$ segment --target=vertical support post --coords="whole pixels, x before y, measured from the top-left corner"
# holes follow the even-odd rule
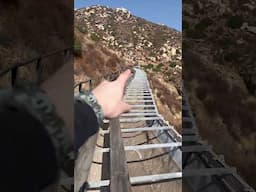
[[[79,92],[81,92],[82,87],[82,83],[79,83]]]
[[[67,57],[68,53],[68,49],[65,49],[64,52],[64,57]]]
[[[65,49],[63,52],[63,61],[64,63],[67,58],[68,56],[68,49]]]
[[[39,84],[40,84],[42,74],[40,73],[42,73],[41,58],[41,57],[37,60],[36,69],[37,76],[36,79],[36,83]]]
[[[14,67],[11,71],[11,85],[13,86],[15,83],[17,77],[18,67]]]
[[[92,89],[92,80],[90,78],[89,83],[89,88],[91,92]]]
[[[131,186],[129,178],[128,169],[126,161],[126,157],[123,143],[121,135],[120,124],[119,119],[117,118],[110,121],[110,130],[111,128],[110,135],[110,174],[111,172],[110,191],[113,192],[131,192]]]

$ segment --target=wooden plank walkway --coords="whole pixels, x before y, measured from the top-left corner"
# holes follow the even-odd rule
[[[120,124],[118,117],[117,119],[110,120],[110,131],[111,129],[110,136],[110,148],[111,146],[110,155],[110,163],[111,161],[110,168],[111,175],[110,188],[111,192],[121,192],[119,191],[126,192],[131,192],[131,187],[129,179],[129,175],[127,166],[126,161],[126,157],[123,143],[121,135]]]

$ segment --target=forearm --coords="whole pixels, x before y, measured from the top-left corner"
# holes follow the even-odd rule
[[[98,132],[99,128],[98,120],[96,115],[92,108],[86,103],[81,103],[83,102],[76,101],[74,105],[75,125],[74,123],[75,128],[75,132],[74,147],[76,152],[78,152],[78,149],[85,143],[87,139]]]

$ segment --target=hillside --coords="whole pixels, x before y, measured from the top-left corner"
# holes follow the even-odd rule
[[[73,5],[71,0],[60,0],[52,2],[48,0],[42,1],[36,1],[30,0],[26,1],[16,0],[11,0],[9,1],[1,1],[0,4],[0,71],[16,63],[29,60],[37,56],[68,47],[72,47],[73,41],[73,21],[72,17],[73,11]],[[48,75],[51,74],[59,68],[63,63],[63,55],[59,55],[50,58],[46,61],[45,71]],[[24,67],[23,77],[30,76],[33,72],[31,68]],[[0,83],[5,84],[4,80],[1,78]]]
[[[81,47],[82,54],[75,59],[76,66],[83,66],[85,74],[92,78],[91,71],[96,70],[95,76],[100,70],[105,69],[106,74],[112,71],[117,67],[140,65],[147,71],[150,79],[153,86],[158,105],[161,109],[166,119],[167,119],[179,129],[181,128],[181,88],[180,84],[181,80],[181,34],[182,33],[163,25],[156,24],[134,15],[124,8],[118,8],[114,9],[103,6],[93,6],[82,8],[75,10],[75,23],[76,47]],[[112,66],[105,64],[110,53],[116,62]],[[89,51],[88,46],[99,47],[100,51],[92,51],[94,48]],[[105,73],[101,72],[98,75]]]
[[[224,155],[228,164],[236,167],[241,175],[250,185],[255,187],[256,165],[255,161],[256,155],[256,76],[255,54],[256,36],[255,23],[256,6],[255,1],[248,0],[240,1],[222,0],[224,1],[202,0],[194,2],[187,0],[183,2],[183,42],[184,69],[183,73],[185,85],[193,111],[196,115],[196,120],[201,136],[212,144],[216,152]]]
[[[87,80],[88,79],[96,79],[108,74],[111,72],[119,71],[120,70],[124,67],[126,66],[125,61],[121,59],[112,51],[95,42],[86,36],[85,36],[80,32],[76,29],[75,30],[75,52],[76,58],[75,56],[74,71],[74,77],[75,83],[76,83]],[[125,63],[122,66],[121,63]]]

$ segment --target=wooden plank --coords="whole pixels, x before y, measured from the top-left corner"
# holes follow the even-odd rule
[[[89,173],[93,157],[96,143],[97,139],[97,134],[92,135],[94,136],[89,137],[89,138],[79,149],[79,153],[77,158],[75,162],[74,175],[74,191],[79,191],[80,188],[84,183],[87,180]]]
[[[110,155],[110,170],[111,174],[110,191],[113,192],[131,192],[131,184],[130,184],[128,171],[124,147],[121,135],[120,124],[119,119],[114,119],[110,121],[110,130],[111,128],[110,137],[110,148],[111,146]]]

